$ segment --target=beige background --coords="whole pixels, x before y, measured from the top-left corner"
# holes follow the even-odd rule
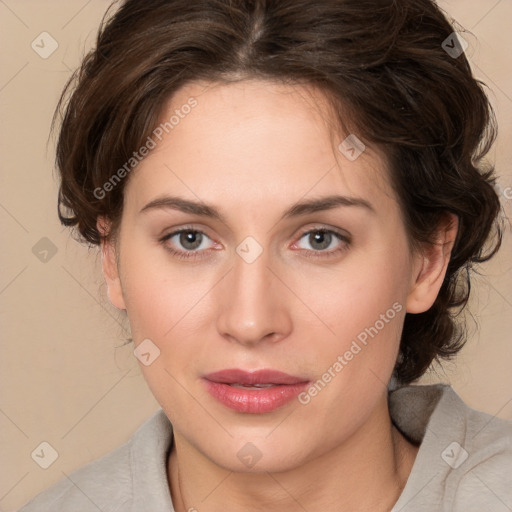
[[[96,250],[77,244],[59,224],[56,213],[56,184],[53,171],[53,143],[46,144],[52,115],[61,88],[83,54],[93,42],[98,25],[108,2],[101,0],[32,1],[0,0],[1,75],[0,83],[1,154],[0,221],[2,232],[0,291],[2,334],[2,355],[0,361],[0,510],[11,511],[74,469],[120,445],[158,406],[144,383],[130,345],[121,346],[126,335],[124,320],[106,299]],[[484,274],[476,280],[469,318],[470,340],[456,362],[436,367],[424,381],[448,381],[470,406],[512,420],[512,345],[509,334],[512,327],[512,249],[510,224],[507,225],[502,253],[492,263],[481,268]],[[476,36],[464,36],[470,44],[467,52],[476,75],[489,85],[500,125],[500,135],[492,156],[499,172],[504,212],[512,217],[512,72],[510,63],[512,4],[511,0],[448,0],[440,3],[454,18]],[[51,444],[59,454],[55,462],[45,471],[30,456],[43,440]],[[30,45],[45,30],[58,42],[58,49],[46,59],[41,58]],[[45,236],[51,241],[57,251],[45,264],[31,250]]]

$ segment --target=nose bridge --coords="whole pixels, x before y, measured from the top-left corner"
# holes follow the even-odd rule
[[[268,251],[258,250],[249,240],[248,245],[241,243],[234,258],[232,271],[227,276],[222,288],[222,297],[218,319],[218,329],[221,335],[247,345],[253,345],[265,338],[276,340],[286,334],[290,327],[289,316],[287,312],[285,303],[286,299],[279,291],[279,285],[275,281],[275,277],[269,267],[271,263]]]

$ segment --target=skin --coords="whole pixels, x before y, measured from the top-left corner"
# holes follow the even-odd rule
[[[421,253],[411,251],[395,193],[391,188],[384,156],[369,146],[356,161],[349,161],[336,147],[347,136],[336,134],[321,94],[311,89],[255,80],[226,84],[192,83],[179,90],[161,114],[166,119],[193,95],[199,103],[139,165],[126,183],[124,208],[117,240],[102,243],[103,268],[112,305],[127,311],[135,346],[148,337],[161,352],[149,366],[140,365],[150,389],[173,424],[174,442],[168,463],[169,484],[176,511],[301,510],[389,510],[398,499],[411,470],[418,448],[408,442],[391,423],[387,405],[387,388],[398,353],[399,341],[405,313],[425,312],[434,302],[443,280],[458,226],[454,217],[439,227],[436,245],[425,247]],[[268,414],[247,414],[231,411],[208,394],[201,379],[204,374],[228,368],[258,369],[271,368],[316,382],[366,327],[370,327],[397,302],[403,309],[305,406],[295,400]],[[359,206],[344,206],[281,220],[282,213],[296,202],[334,194],[365,199],[375,211]],[[223,215],[224,221],[167,208],[140,211],[148,202],[167,194],[212,205]],[[246,263],[235,250],[248,235],[254,238],[264,251],[253,263]],[[162,243],[160,238],[184,227],[205,232],[200,248],[193,248],[177,235]],[[325,227],[349,236],[349,243],[332,235],[323,248],[307,231]],[[236,455],[250,441],[262,455],[256,465],[249,469]],[[196,260],[179,260],[165,248],[202,253]],[[108,219],[98,219],[98,228],[107,233]]]

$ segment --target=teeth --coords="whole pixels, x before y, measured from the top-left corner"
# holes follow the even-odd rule
[[[276,385],[274,384],[260,384],[250,385],[234,384],[230,384],[230,386],[238,388],[247,389],[257,389],[274,387]]]

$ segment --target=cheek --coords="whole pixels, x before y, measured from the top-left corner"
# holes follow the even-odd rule
[[[387,333],[382,334],[396,339],[396,326],[400,326],[400,320],[404,316],[399,311],[404,310],[408,287],[408,275],[409,261],[406,253],[397,248],[396,252],[385,250],[357,254],[346,259],[339,268],[339,272],[330,272],[323,275],[304,277],[297,280],[297,287],[300,291],[301,296],[305,297],[310,308],[317,313],[320,320],[330,328],[331,334],[342,344],[349,343],[361,333],[372,326],[382,327],[381,315],[385,316],[384,321],[386,326],[393,325],[393,329],[386,329]]]
[[[200,301],[205,292],[189,274],[155,261],[150,264],[135,252],[124,262],[123,291],[135,349],[145,343],[150,352],[159,355],[146,366],[142,359],[139,365],[146,381],[156,399],[174,419],[173,412],[186,409],[190,396],[182,392],[183,373],[196,374],[195,366],[204,337],[194,331],[197,325],[197,316],[202,307]],[[151,340],[151,344],[147,345],[147,339]]]
[[[179,331],[183,336],[183,330],[186,326],[191,327],[189,321],[194,315],[194,306],[204,294],[196,286],[192,286],[190,282],[185,286],[183,282],[183,278],[178,275],[173,276],[168,273],[163,276],[155,268],[134,274],[127,278],[124,284],[125,302],[134,340],[148,338],[153,339],[156,343],[164,345],[167,340],[171,340]]]
[[[359,271],[348,272],[338,280],[332,280],[324,288],[324,295],[318,292],[309,294],[311,309],[317,310],[322,321],[329,326],[330,330],[322,329],[327,333],[315,347],[302,347],[311,359],[316,360],[316,379],[302,399],[309,409],[309,415],[329,425],[326,432],[326,437],[338,435],[336,425],[345,424],[354,426],[375,407],[386,387],[396,361],[405,310],[405,286],[401,280],[405,267],[405,262],[394,262],[390,260],[384,263],[382,259],[379,268],[373,264],[366,267],[359,262]]]
[[[315,347],[305,349],[319,361],[317,371],[321,381],[316,388],[320,389],[327,382],[326,391],[321,391],[323,398],[316,400],[313,406],[316,414],[324,414],[325,410],[349,411],[362,405],[365,399],[371,404],[386,386],[396,361],[404,316],[407,293],[409,261],[405,246],[399,248],[398,243],[394,250],[369,251],[349,261],[336,278],[324,279],[323,284],[308,282],[308,300],[312,310],[319,311],[319,317],[330,328]],[[360,401],[354,401],[353,396],[360,396]]]
[[[158,340],[163,340],[172,333],[174,327],[193,305],[194,298],[198,301],[201,288],[200,280],[194,278],[194,274],[190,272],[183,272],[182,266],[171,263],[170,257],[163,247],[158,246],[146,235],[135,230],[122,236],[121,257],[121,277],[123,294],[134,340],[139,341],[146,338]]]
[[[171,319],[166,317],[172,309],[172,304],[168,304],[169,298],[173,296],[169,288],[169,278],[161,272],[161,266],[155,259],[154,253],[148,247],[148,242],[141,238],[140,242],[137,241],[137,233],[127,233],[122,229],[120,253],[120,273],[123,295],[133,338],[136,344],[146,338],[157,339],[156,334],[161,332],[167,324],[167,330]]]

